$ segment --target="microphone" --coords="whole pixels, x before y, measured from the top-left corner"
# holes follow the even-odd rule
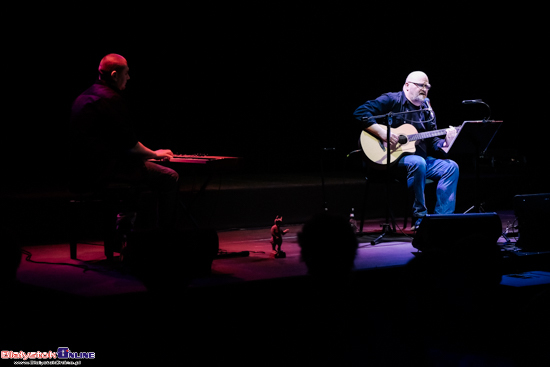
[[[483,122],[488,122],[490,118],[491,114],[491,109],[489,105],[481,100],[482,99],[476,99],[472,100],[464,100],[463,99],[462,104],[484,104],[489,110],[489,116],[483,119]]]
[[[484,102],[480,99],[475,99],[471,100],[464,100],[463,99],[462,104],[475,104],[482,103]]]

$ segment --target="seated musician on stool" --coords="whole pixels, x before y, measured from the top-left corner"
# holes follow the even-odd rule
[[[144,184],[158,193],[158,208],[159,224],[161,228],[172,229],[175,225],[177,207],[178,175],[174,170],[148,161],[150,159],[170,160],[173,156],[172,150],[162,149],[153,151],[142,144],[137,138],[132,126],[129,112],[121,92],[126,88],[126,83],[130,78],[128,65],[125,58],[116,54],[109,54],[102,59],[99,66],[99,79],[75,100],[71,112],[71,126],[73,134],[71,157],[73,161],[72,187],[82,191],[98,191],[112,183]]]
[[[457,164],[446,157],[446,153],[442,148],[448,145],[456,136],[456,130],[451,129],[446,132],[445,138],[435,137],[428,138],[417,142],[415,154],[402,156],[397,163],[397,166],[406,169],[408,186],[413,189],[415,197],[413,207],[413,215],[417,219],[412,229],[416,229],[427,212],[424,193],[425,183],[427,178],[438,182],[436,194],[437,198],[435,209],[435,214],[451,214],[455,210],[457,186],[459,175],[459,169]],[[372,116],[384,115],[391,112],[396,113],[407,111],[417,111],[423,108],[429,108],[426,98],[431,86],[425,73],[418,71],[409,74],[401,92],[387,93],[373,100],[368,101],[355,110],[354,117],[361,122],[361,128],[380,140],[387,142],[387,130],[378,125],[386,123],[386,119],[369,120],[365,119]],[[419,133],[433,130],[437,130],[435,116],[429,111],[421,111],[393,116],[392,130],[404,124],[412,124]],[[390,136],[390,145],[398,144],[398,135],[392,132]]]

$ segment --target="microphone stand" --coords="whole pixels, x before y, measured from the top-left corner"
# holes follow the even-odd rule
[[[387,118],[387,123],[386,142],[387,146],[386,163],[386,222],[380,225],[383,229],[381,235],[371,242],[373,246],[377,244],[387,236],[396,232],[395,225],[395,219],[391,210],[391,195],[390,191],[391,183],[390,177],[391,145],[390,141],[391,133],[391,127],[393,124],[393,117],[396,116],[426,111],[431,111],[431,109],[422,109],[417,110],[405,111],[396,113],[392,112],[383,115],[371,116],[367,118],[363,118],[363,120],[374,120],[382,118]],[[391,220],[391,224],[394,224],[392,229],[390,225],[390,218]]]
[[[391,210],[391,196],[390,189],[391,185],[390,172],[390,163],[391,157],[390,153],[391,147],[390,139],[391,135],[391,127],[393,123],[393,114],[390,112],[387,117],[387,136],[386,134],[387,149],[386,162],[387,166],[386,171],[386,221],[382,225],[382,234],[375,239],[376,240],[371,241],[371,245],[376,245],[385,238],[388,234],[392,233],[392,234],[396,233],[395,224],[395,219]],[[391,223],[393,224],[393,228],[390,227],[390,215],[391,217]]]
[[[474,167],[476,178],[476,183],[475,204],[465,211],[464,214],[468,213],[473,210],[479,213],[485,212],[483,207],[484,203],[481,198],[479,192],[480,184],[481,180],[480,169],[480,159],[484,157],[490,144],[494,138],[497,132],[493,135],[485,147],[485,150],[481,151],[479,142],[474,142],[475,152],[475,162],[474,160],[475,167]],[[484,117],[482,121],[483,125],[495,122],[490,120],[491,115],[492,111],[489,105],[480,99],[476,99],[474,100],[466,100],[461,103],[466,104],[482,104],[486,106],[489,111],[488,117]]]
[[[489,115],[488,117],[484,117],[482,121],[485,123],[490,121],[491,114],[492,112],[490,106],[486,103],[480,99],[475,99],[473,100],[466,100],[462,101],[462,104],[467,104],[465,105],[472,104],[482,104],[486,106],[489,111]]]

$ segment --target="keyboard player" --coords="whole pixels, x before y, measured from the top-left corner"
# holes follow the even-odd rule
[[[102,59],[99,65],[99,79],[75,100],[71,110],[72,152],[71,188],[76,191],[98,191],[114,183],[127,183],[141,186],[145,185],[158,193],[158,226],[165,229],[174,229],[176,222],[178,182],[178,175],[173,169],[151,162],[150,159],[169,160],[175,155],[168,149],[151,150],[139,141],[133,129],[128,109],[122,93],[130,77],[127,60],[122,55],[110,54]]]

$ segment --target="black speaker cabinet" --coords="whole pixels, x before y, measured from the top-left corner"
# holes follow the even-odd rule
[[[519,235],[516,246],[520,248],[524,251],[550,251],[550,240],[547,234],[547,229],[544,227],[549,224],[550,216],[550,193],[540,193],[542,194],[522,195],[518,195],[514,197],[514,209],[518,222],[518,227]]]
[[[445,250],[458,251],[463,250],[472,251],[485,250],[492,251],[502,233],[502,223],[500,217],[495,213],[473,213],[469,214],[457,214],[443,215],[437,214],[425,216],[420,225],[415,235],[412,246],[424,252],[432,250]]]
[[[152,286],[172,284],[186,285],[192,278],[210,275],[212,263],[219,250],[219,239],[216,230],[161,231],[157,230],[131,232],[128,238],[127,246],[123,252],[124,256],[124,262],[132,273]]]

